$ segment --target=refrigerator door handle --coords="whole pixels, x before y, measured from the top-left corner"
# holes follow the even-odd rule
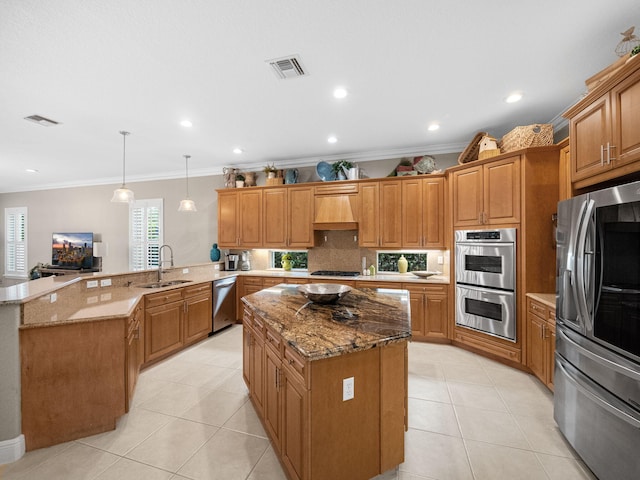
[[[640,429],[640,420],[632,415],[631,412],[624,411],[625,407],[612,395],[608,394],[600,387],[578,371],[572,367],[560,356],[556,356],[556,365],[561,371],[569,382],[573,384],[575,388],[596,403],[602,408],[618,418],[636,428]]]
[[[583,322],[588,328],[592,324],[587,295],[589,288],[587,284],[588,279],[586,278],[585,271],[589,265],[587,261],[593,263],[593,252],[586,252],[587,236],[595,203],[591,198],[582,205],[575,251],[575,282],[574,293],[577,307]]]

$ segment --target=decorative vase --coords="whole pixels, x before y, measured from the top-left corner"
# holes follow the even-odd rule
[[[401,255],[400,259],[398,261],[398,269],[399,273],[406,273],[408,269],[408,262],[404,256],[405,255]]]
[[[297,167],[292,169],[287,169],[285,175],[285,183],[288,184],[293,184],[297,183],[298,175],[298,171]]]
[[[274,171],[269,171],[267,175],[267,178],[276,178],[276,172]]]
[[[292,264],[291,260],[282,260],[281,262],[282,266],[285,271],[290,271],[292,268]]]
[[[210,251],[210,259],[212,262],[216,262],[220,260],[221,256],[221,253],[218,247],[217,243],[214,243]]]

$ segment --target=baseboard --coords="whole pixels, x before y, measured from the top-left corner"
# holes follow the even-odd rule
[[[24,455],[25,451],[25,440],[24,435],[20,434],[19,436],[13,439],[2,441],[0,441],[0,464],[11,463],[18,460]]]

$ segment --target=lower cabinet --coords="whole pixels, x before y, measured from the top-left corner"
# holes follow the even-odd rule
[[[531,298],[527,297],[527,321],[528,325],[527,342],[527,364],[535,376],[539,378],[550,390],[554,390],[553,381],[556,332],[555,321],[555,309],[551,308],[546,305]]]
[[[144,360],[143,355],[144,348],[141,335],[144,318],[142,305],[142,301],[135,308],[133,313],[127,322],[126,351],[126,387],[125,408],[128,413],[133,395],[133,394],[139,375],[140,367]]]
[[[411,315],[412,329],[412,337],[418,340],[422,338],[427,339],[441,339],[446,340],[448,337],[448,285],[422,285],[414,283],[406,283],[401,286],[410,292]]]
[[[183,288],[184,298],[184,346],[192,344],[205,338],[212,332],[212,288],[211,283],[205,283]]]

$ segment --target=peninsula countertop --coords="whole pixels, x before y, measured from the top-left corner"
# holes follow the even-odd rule
[[[304,358],[311,361],[377,347],[394,342],[407,341],[411,336],[409,294],[408,290],[354,289],[337,303],[332,305],[324,305],[310,302],[298,292],[296,285],[280,284],[246,296],[242,300],[247,307],[264,319],[267,325],[281,335],[286,342]]]

